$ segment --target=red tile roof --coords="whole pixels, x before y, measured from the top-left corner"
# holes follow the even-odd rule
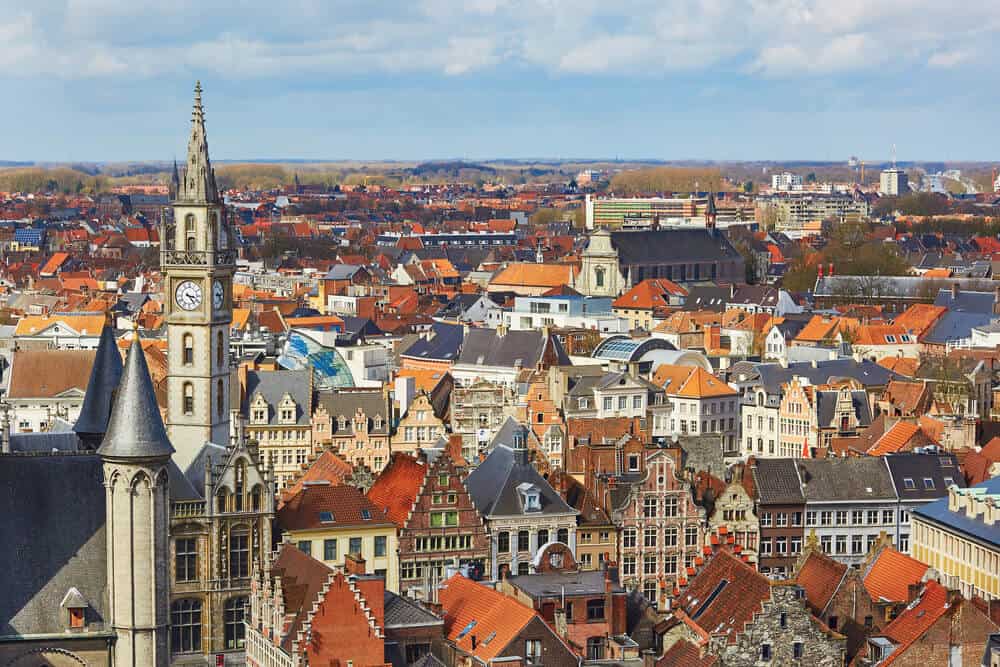
[[[899,421],[889,429],[878,439],[873,447],[869,449],[867,453],[872,456],[880,456],[901,451],[920,431],[919,425],[909,422]]]
[[[806,598],[812,607],[819,612],[825,609],[831,599],[836,592],[847,570],[847,565],[840,563],[818,550],[814,550],[809,553],[795,580],[804,590]]]
[[[623,309],[640,309],[649,310],[659,308],[665,308],[670,305],[670,296],[686,296],[689,292],[679,285],[667,279],[647,279],[642,281],[613,301],[612,307]]]
[[[767,579],[727,550],[719,550],[691,581],[676,605],[697,625],[712,635],[728,635],[728,643],[735,643],[746,623],[752,621],[754,614],[761,611],[762,602],[770,597],[770,584]]]
[[[413,456],[405,453],[394,453],[390,464],[385,468],[368,491],[368,499],[378,507],[384,510],[391,521],[401,528],[405,527],[414,503],[426,476],[428,466]]]
[[[353,470],[352,466],[331,450],[325,450],[294,483],[282,492],[282,504],[299,492],[307,482],[328,481],[332,485],[339,485],[352,474]]]
[[[908,588],[910,584],[920,583],[928,568],[925,564],[901,552],[890,546],[886,546],[876,556],[864,578],[864,585],[874,601],[885,600],[897,602],[905,602],[908,598]]]
[[[384,512],[374,504],[356,487],[344,485],[306,485],[298,493],[287,501],[277,512],[279,522],[286,530],[311,530],[325,528],[332,529],[345,526],[362,526],[385,525],[391,523]],[[320,515],[322,511],[331,513],[332,521],[324,521]],[[370,518],[365,519],[364,510]]]
[[[500,592],[456,574],[447,581],[439,596],[444,618],[445,637],[459,648],[484,662],[492,661],[534,618],[541,618],[533,609]],[[473,634],[477,639],[477,645],[473,650],[472,641]],[[493,638],[486,641],[494,633]],[[470,629],[462,634],[471,625]]]
[[[907,648],[925,634],[937,620],[949,609],[948,600],[948,590],[934,581],[928,581],[916,603],[908,607],[884,629],[883,633],[899,645],[887,659],[881,663],[880,667],[891,664],[904,653]]]
[[[716,656],[709,654],[702,655],[701,649],[693,643],[682,639],[673,644],[656,663],[656,667],[714,667],[719,664]]]

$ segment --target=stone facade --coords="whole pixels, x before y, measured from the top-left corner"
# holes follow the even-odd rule
[[[726,533],[733,536],[736,545],[740,546],[742,555],[746,557],[749,563],[756,564],[760,533],[758,518],[755,512],[754,499],[747,493],[740,480],[733,480],[715,500],[712,513],[708,520],[708,531],[710,535],[719,534],[721,529],[725,529]]]
[[[806,610],[795,586],[776,584],[771,587],[771,599],[763,601],[761,610],[736,638],[735,642],[730,642],[726,636],[714,635],[709,640],[708,652],[719,657],[720,667],[756,666],[761,664],[792,665],[799,664],[814,667],[841,667],[844,663],[846,640],[842,635],[828,631]]]
[[[415,397],[396,427],[396,431],[391,440],[391,448],[393,452],[403,452],[412,453],[421,448],[425,449],[434,445],[438,439],[445,436],[446,431],[444,422],[435,415],[434,408],[428,395],[424,393],[420,393]]]

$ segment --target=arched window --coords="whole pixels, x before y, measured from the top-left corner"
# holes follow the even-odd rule
[[[235,467],[234,511],[238,512],[242,512],[244,507],[244,502],[246,467],[244,463],[240,462]]]
[[[246,527],[239,527],[232,530],[230,537],[229,559],[230,567],[230,578],[244,578],[249,576],[249,542],[248,531]]]
[[[763,392],[759,392],[757,396],[757,405],[759,406],[763,406],[764,404],[765,399],[765,395]]]
[[[223,381],[220,379],[217,383],[217,414],[219,418],[223,417],[225,410],[225,398]]]
[[[569,532],[567,528],[562,528],[557,530],[557,541],[567,545],[569,544]]]
[[[251,491],[250,502],[250,507],[251,511],[255,512],[260,511],[261,507],[261,500],[262,494],[260,485],[256,485]]]
[[[185,248],[189,251],[195,251],[197,248],[197,241],[195,235],[195,230],[196,226],[194,214],[188,214],[185,218],[184,228],[185,240]]]
[[[190,334],[184,334],[183,339],[183,364],[187,366],[193,365],[194,361],[194,354],[193,350],[194,344],[193,336]]]
[[[202,601],[196,599],[182,599],[174,602],[171,607],[171,649],[173,653],[190,652],[201,652]]]
[[[192,383],[188,382],[183,384],[183,410],[184,414],[189,416],[194,414],[194,389]]]
[[[225,364],[225,353],[223,333],[220,330],[217,334],[216,347],[216,354],[217,360],[216,362],[219,367],[223,367]]]
[[[227,511],[227,494],[225,488],[220,488],[216,496],[216,509],[217,513],[223,513]]]
[[[195,231],[195,218],[194,214],[189,214],[185,218],[184,229],[186,234],[193,234]]]
[[[246,613],[247,601],[247,597],[234,597],[226,601],[224,607],[225,647],[228,650],[244,648],[245,630],[244,621]]]

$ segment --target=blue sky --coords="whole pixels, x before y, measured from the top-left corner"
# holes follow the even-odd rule
[[[413,0],[409,2],[339,2],[332,0],[242,0],[213,6],[203,0],[54,0],[47,2],[6,1],[0,33],[1,159],[62,161],[169,159],[184,152],[193,80],[203,80],[211,153],[218,159],[283,158],[320,159],[559,158],[844,160],[853,153],[873,162],[886,159],[894,142],[901,160],[989,160],[998,154],[995,71],[1000,41],[1000,3],[949,3],[938,0],[701,0],[598,1],[586,0]]]

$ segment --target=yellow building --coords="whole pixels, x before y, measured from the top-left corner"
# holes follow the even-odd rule
[[[303,488],[280,507],[277,513],[279,523],[283,530],[283,539],[297,545],[302,551],[334,568],[344,568],[346,554],[358,555],[364,561],[366,572],[384,576],[386,589],[399,593],[399,573],[397,529],[387,516],[384,510],[377,507],[356,487],[309,481]]]
[[[966,598],[977,596],[989,601],[1000,599],[1000,476],[970,488],[961,488],[952,484],[946,497],[928,504],[914,511],[911,520],[912,555],[941,573],[947,586],[959,589]]]

